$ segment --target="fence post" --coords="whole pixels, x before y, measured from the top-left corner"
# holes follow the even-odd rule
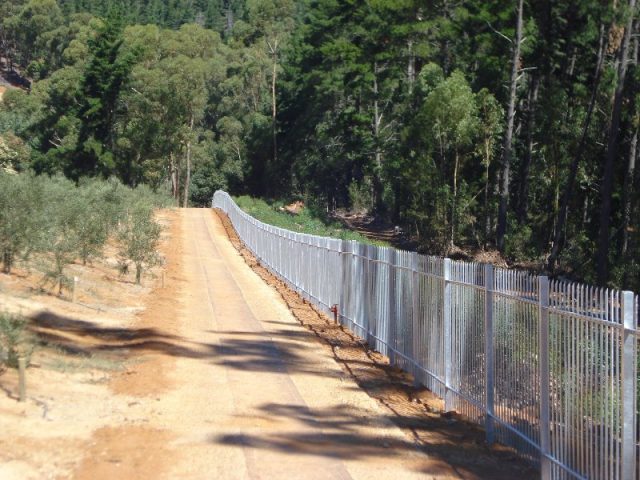
[[[77,288],[79,280],[80,279],[76,276],[73,277],[72,292],[72,296],[71,301],[72,303],[76,303],[77,293]]]
[[[451,260],[445,257],[443,266],[444,282],[443,316],[444,338],[445,386],[445,411],[451,411],[453,402],[451,390],[452,362],[452,315],[451,286],[450,282],[451,276]]]
[[[19,383],[19,401],[23,403],[26,399],[26,358],[22,356],[18,357]]]
[[[391,366],[395,365],[396,333],[397,326],[396,311],[396,276],[396,251],[393,247],[389,249],[390,254],[389,263],[389,337],[388,341],[389,349],[388,354]]]
[[[539,339],[540,399],[540,440],[541,456],[540,460],[541,472],[541,480],[549,480],[551,477],[551,463],[548,457],[550,453],[550,393],[549,389],[550,383],[549,350],[549,279],[545,276],[539,276]]]
[[[363,277],[362,281],[364,286],[363,305],[364,310],[363,319],[363,324],[365,331],[363,335],[368,344],[370,344],[371,330],[371,324],[370,320],[371,316],[371,302],[372,298],[371,291],[370,273],[371,267],[370,261],[371,257],[371,249],[374,247],[367,245],[362,245],[363,257]]]
[[[418,366],[422,363],[419,357],[421,338],[419,334],[421,330],[420,303],[419,280],[418,272],[419,270],[419,257],[417,252],[412,252],[411,257],[412,281],[412,286],[411,290],[412,294],[412,349],[411,356]],[[414,383],[414,387],[420,387],[422,383],[422,371],[416,366],[413,367]]]
[[[622,310],[623,318],[621,376],[622,409],[621,414],[622,421],[621,472],[621,480],[633,480],[636,466],[636,436],[635,427],[637,419],[635,400],[636,402],[636,337],[633,332],[636,327],[634,323],[634,293],[626,290],[622,294]]]
[[[486,416],[485,421],[486,439],[489,444],[493,444],[495,435],[494,428],[494,382],[495,378],[494,371],[494,324],[493,311],[494,269],[493,265],[485,264],[484,269],[485,307],[484,314],[485,340],[485,398]]]
[[[338,308],[338,323],[343,324],[341,319],[344,313],[346,313],[347,309],[346,301],[348,285],[347,279],[350,257],[347,253],[346,253],[349,247],[349,242],[346,240],[341,240],[339,250],[340,260],[339,258],[340,266],[340,275],[339,279],[340,285],[339,290],[340,294]]]

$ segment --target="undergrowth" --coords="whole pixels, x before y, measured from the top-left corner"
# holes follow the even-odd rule
[[[234,200],[241,209],[258,220],[271,225],[300,233],[337,238],[345,240],[355,240],[362,243],[380,246],[388,246],[387,243],[370,239],[359,234],[330,219],[324,218],[307,207],[303,208],[299,214],[295,215],[279,210],[285,206],[285,201],[276,201],[268,202],[264,200],[246,196],[234,197]]]

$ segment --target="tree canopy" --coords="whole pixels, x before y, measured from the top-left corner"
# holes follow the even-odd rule
[[[62,172],[72,178],[115,175],[128,185],[169,183],[177,203],[207,204],[215,189],[271,197],[304,197],[322,210],[367,205],[375,216],[403,226],[428,252],[446,254],[496,249],[508,260],[603,284],[640,290],[640,198],[638,184],[639,19],[635,0],[622,2],[529,0],[525,1],[357,0],[0,0],[0,61],[5,74],[24,87],[7,91],[0,106],[0,162],[3,167],[51,174]]]

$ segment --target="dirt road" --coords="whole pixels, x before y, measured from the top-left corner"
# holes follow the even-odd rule
[[[208,209],[181,210],[169,257],[172,283],[180,285],[145,313],[142,327],[162,332],[160,344],[151,350],[133,376],[130,371],[112,385],[122,394],[141,396],[138,422],[134,408],[131,414],[134,424],[109,427],[94,435],[95,443],[74,478],[155,478],[270,479],[410,480],[416,478],[508,478],[514,471],[493,466],[487,470],[487,459],[461,461],[470,442],[457,446],[441,439],[430,455],[394,424],[386,408],[365,392],[335,360],[330,349],[300,325],[279,294],[252,271],[229,241],[220,219]]]
[[[302,320],[301,312],[309,314],[308,305],[296,304],[294,295],[278,292],[253,271],[230,242],[221,220],[209,209],[187,209],[165,213],[169,225],[162,248],[166,261],[164,286],[158,277],[153,288],[143,289],[112,279],[102,287],[92,288],[93,295],[120,295],[120,302],[134,312],[136,291],[146,308],[131,318],[113,306],[108,314],[40,296],[28,300],[39,313],[33,316],[35,331],[62,351],[81,351],[94,366],[73,372],[55,372],[44,363],[30,374],[30,400],[21,407],[10,393],[16,389],[16,374],[8,371],[0,383],[9,396],[0,399],[0,421],[6,422],[5,436],[0,438],[0,479],[72,478],[78,480],[123,479],[341,479],[408,480],[422,478],[527,478],[509,452],[494,452],[483,445],[481,435],[461,423],[425,411],[425,406],[408,400],[399,377],[370,363],[373,356],[339,328],[334,332],[320,319],[313,325]],[[95,363],[107,361],[126,366],[113,372],[95,368]],[[8,293],[12,289],[10,279],[3,280]]]
[[[156,326],[180,338],[181,348],[172,351],[172,359],[161,369],[168,380],[156,407],[158,415],[152,416],[142,435],[166,453],[159,455],[161,464],[138,465],[136,476],[175,478],[257,479],[398,479],[425,478],[424,472],[434,468],[428,477],[447,472],[439,462],[433,462],[415,450],[402,433],[386,417],[377,403],[351,382],[331,357],[296,321],[277,294],[249,269],[230,243],[220,222],[207,210],[194,209],[182,211],[181,250],[183,280],[176,321]],[[96,471],[108,476],[121,472],[124,465],[114,466],[108,460],[97,466],[93,455],[79,473],[79,478],[96,478]],[[158,442],[153,440],[153,431],[161,434]],[[98,441],[96,453],[102,448]]]

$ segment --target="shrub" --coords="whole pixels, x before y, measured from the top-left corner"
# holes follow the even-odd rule
[[[116,237],[118,243],[119,267],[122,273],[128,272],[128,266],[131,262],[136,268],[136,283],[140,284],[143,271],[158,264],[161,260],[156,250],[160,237],[161,227],[153,218],[153,210],[147,205],[143,203],[135,205],[125,215],[119,225]]]
[[[0,360],[5,363],[8,367],[14,368],[18,368],[18,359],[20,356],[27,358],[27,364],[33,351],[33,342],[30,341],[26,331],[27,321],[24,317],[6,312],[0,312]]]
[[[83,217],[88,213],[82,198],[77,194],[69,194],[75,187],[73,183],[58,176],[50,181],[47,186],[47,203],[43,208],[46,213],[46,218],[42,219],[43,231],[41,251],[46,254],[44,258],[46,262],[44,284],[52,284],[57,286],[59,295],[63,293],[64,288],[70,288],[72,280],[65,273],[66,266],[73,263],[77,257],[80,243],[78,232],[83,228]]]
[[[365,178],[360,184],[354,180],[351,183],[348,188],[349,197],[352,208],[355,212],[366,213],[372,210],[373,206],[373,201],[371,180],[369,178]]]
[[[509,227],[509,232],[505,237],[505,253],[507,257],[516,261],[521,261],[532,258],[535,258],[535,250],[532,244],[533,233],[531,227],[527,225],[518,225],[514,222],[510,222]]]
[[[39,205],[39,189],[41,185],[33,176],[9,174],[0,171],[0,254],[2,258],[4,272],[9,274],[17,258],[22,255],[26,255],[35,249],[38,242],[39,228],[36,209]]]
[[[34,253],[44,273],[43,285],[50,284],[57,287],[59,295],[71,284],[71,280],[65,273],[66,267],[80,258],[85,265],[93,258],[101,257],[107,240],[114,230],[121,244],[121,254],[125,267],[131,262],[136,266],[136,277],[139,282],[144,269],[158,262],[154,249],[159,238],[160,229],[151,216],[156,208],[169,205],[171,200],[167,194],[156,192],[143,185],[133,189],[123,186],[118,180],[82,179],[78,185],[61,176],[36,176],[32,174],[10,174],[0,170],[0,260],[6,273],[10,273],[16,258],[29,259]]]
[[[77,238],[77,253],[84,265],[92,259],[101,257],[110,232],[118,220],[121,214],[127,190],[116,180],[104,181],[94,179],[83,183],[78,193],[82,203],[80,211],[81,220],[77,225],[75,231]]]

